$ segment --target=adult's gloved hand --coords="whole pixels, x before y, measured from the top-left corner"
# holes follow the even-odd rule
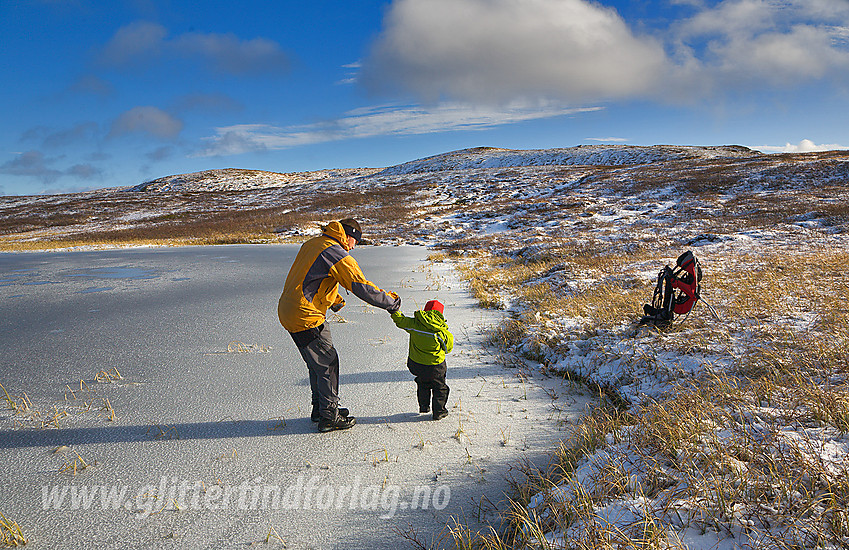
[[[386,310],[391,314],[396,312],[400,310],[401,304],[401,298],[397,293],[393,292],[388,292],[389,295],[395,299],[395,303]]]

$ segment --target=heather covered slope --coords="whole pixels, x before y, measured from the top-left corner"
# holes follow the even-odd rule
[[[550,230],[565,224],[593,225],[601,232],[616,219],[633,218],[636,229],[660,223],[677,228],[663,233],[679,239],[679,222],[690,222],[684,233],[723,235],[733,231],[734,219],[772,229],[776,223],[835,231],[845,225],[845,185],[849,171],[849,152],[766,155],[742,147],[618,146],[590,146],[564,149],[526,151],[480,148],[448,153],[384,169],[349,169],[290,174],[228,169],[165,177],[132,187],[66,195],[0,198],[0,247],[14,249],[120,244],[142,244],[244,242],[279,242],[315,232],[320,222],[355,211],[369,226],[369,237],[376,243],[431,242],[488,235],[501,224],[512,224],[519,232],[536,231],[539,221]],[[631,242],[628,230],[614,232]]]

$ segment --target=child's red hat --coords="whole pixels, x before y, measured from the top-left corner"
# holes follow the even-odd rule
[[[444,305],[436,300],[429,300],[426,304],[423,311],[427,311],[434,310],[443,313],[444,311]]]

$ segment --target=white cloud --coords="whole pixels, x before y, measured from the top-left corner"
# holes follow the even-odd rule
[[[81,180],[89,180],[102,178],[102,170],[90,164],[77,164],[65,169],[57,169],[52,166],[63,159],[63,157],[45,157],[40,151],[32,150],[18,154],[15,158],[0,165],[0,174],[34,178],[46,185],[52,184],[61,177],[66,176],[74,177]]]
[[[154,162],[158,162],[172,157],[174,154],[174,149],[169,146],[162,146],[150,152],[145,155],[148,159]]]
[[[170,45],[176,53],[191,57],[197,56],[210,62],[215,70],[224,73],[236,75],[247,74],[258,74],[266,72],[282,72],[287,70],[289,65],[288,58],[276,42],[262,38],[242,41],[233,34],[215,34],[189,33],[176,38]]]
[[[34,150],[21,153],[15,158],[0,165],[0,173],[10,175],[17,176],[32,177],[40,180],[46,184],[52,183],[62,175],[62,171],[56,169],[51,167],[58,159],[54,158],[47,158],[39,151]]]
[[[524,97],[540,97],[579,102],[587,100],[642,96],[654,90],[663,74],[666,61],[662,45],[653,38],[634,34],[615,10],[584,0],[395,0],[385,18],[383,31],[363,64],[361,82],[375,90],[396,88],[430,100],[449,97],[461,100],[502,102]]]
[[[219,93],[195,93],[182,96],[175,101],[173,106],[173,110],[179,113],[197,110],[212,113],[239,111],[245,107],[233,98],[227,95]]]
[[[76,177],[83,180],[89,180],[103,177],[102,176],[102,172],[99,168],[87,163],[85,164],[76,164],[66,170],[66,174]]]
[[[358,80],[372,90],[411,93],[424,100],[507,101],[522,98],[549,98],[575,103],[613,99],[698,100],[728,92],[786,88],[827,79],[849,84],[849,2],[842,0],[728,0],[713,2],[678,0],[672,3],[691,6],[694,16],[638,32],[613,9],[591,0],[394,0],[385,18],[382,31],[364,62]]]
[[[285,72],[289,67],[288,57],[282,50],[277,42],[263,38],[243,40],[231,33],[224,34],[192,32],[169,38],[167,29],[160,24],[148,22],[134,22],[119,29],[101,51],[99,57],[101,63],[108,66],[119,67],[154,61],[164,56],[187,58],[207,63],[213,70],[221,73],[237,75]]]
[[[100,62],[110,66],[119,66],[151,58],[160,54],[167,36],[167,30],[159,24],[141,21],[132,23],[121,28],[116,32],[100,53]]]
[[[70,90],[77,93],[92,94],[106,97],[111,95],[115,92],[113,86],[108,82],[94,75],[84,75],[70,87]]]
[[[94,122],[82,122],[68,129],[57,130],[41,126],[35,127],[28,130],[21,136],[21,141],[34,140],[41,140],[41,148],[52,149],[57,149],[71,145],[94,140],[99,136],[99,125]]]
[[[818,145],[808,139],[803,139],[797,144],[786,143],[784,146],[756,146],[751,148],[753,149],[769,153],[795,153],[818,152],[836,150],[848,150],[849,146],[844,146],[836,144],[824,144]]]
[[[379,106],[355,110],[336,120],[309,125],[295,126],[282,128],[263,124],[248,124],[217,128],[217,135],[206,139],[207,144],[197,155],[202,156],[230,155],[257,151],[281,149],[298,146],[346,139],[393,135],[411,135],[463,130],[479,130],[510,123],[601,110],[597,107],[575,109],[553,104],[535,104],[517,103],[501,108],[455,103],[448,103],[429,108],[418,106]]]
[[[225,156],[264,151],[268,149],[265,142],[273,141],[279,138],[279,129],[268,125],[256,124],[254,125],[240,125],[217,129],[217,136],[206,139],[207,143],[195,156]],[[285,147],[279,143],[274,148],[280,149]]]
[[[121,114],[112,124],[109,137],[114,137],[132,133],[141,133],[164,139],[174,138],[182,131],[183,122],[175,118],[161,109],[151,106],[137,106]]]
[[[346,76],[338,81],[336,84],[345,85],[350,85],[358,83],[358,74],[363,64],[359,61],[343,65],[342,64],[342,68],[346,69]]]
[[[586,141],[609,142],[614,142],[618,143],[630,141],[628,138],[614,137],[592,137],[590,138],[586,138]]]
[[[702,10],[693,17],[678,24],[674,30],[679,59],[687,58],[691,69],[699,73],[701,83],[710,82],[713,88],[743,88],[786,87],[829,77],[844,79],[849,68],[849,44],[846,39],[846,31],[849,26],[849,2],[837,2],[833,0],[726,0],[713,7]]]

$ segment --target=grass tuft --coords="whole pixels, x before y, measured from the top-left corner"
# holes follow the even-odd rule
[[[15,522],[10,520],[0,512],[0,547],[9,548],[24,546],[29,542],[24,536],[21,527]]]

